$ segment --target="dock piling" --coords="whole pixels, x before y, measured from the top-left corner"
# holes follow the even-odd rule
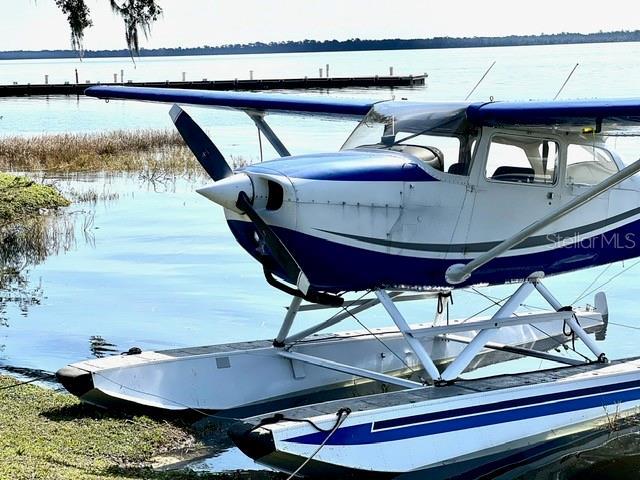
[[[249,73],[249,79],[252,80],[253,80],[253,75],[254,71],[252,70],[250,70]]]
[[[325,68],[326,76],[328,79],[330,75],[329,72],[330,71],[329,68],[330,67],[329,64],[326,64]]]
[[[124,83],[124,72],[122,68],[120,71],[120,83]]]
[[[321,66],[319,69],[319,78],[323,78],[323,70]]]
[[[185,82],[186,80],[186,72],[183,71],[182,74],[182,81]]]
[[[389,69],[389,76],[393,77],[391,76],[395,75],[393,73],[394,69],[393,66],[390,66]]]
[[[340,77],[329,77],[321,72],[327,73],[326,66],[318,70],[322,76],[291,78],[217,80],[209,81],[206,77],[199,81],[184,82],[165,80],[161,81],[145,82],[136,81],[122,77],[122,84],[146,87],[198,88],[209,90],[252,90],[324,88],[373,87],[420,86],[425,84],[426,75],[411,75],[390,77],[386,76]],[[82,94],[87,87],[94,84],[101,84],[84,79],[80,82],[66,81],[54,84],[49,81],[49,74],[43,74],[45,82],[40,81],[37,85],[20,84],[14,80],[13,85],[0,85],[0,97],[13,97],[35,95],[71,95]],[[112,84],[120,84],[118,74],[113,72],[113,80],[105,83]],[[252,69],[250,73],[252,77],[254,72]]]

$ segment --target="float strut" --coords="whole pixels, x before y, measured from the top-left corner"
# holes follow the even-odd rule
[[[575,316],[566,320],[567,325],[569,325],[572,330],[597,358],[601,362],[607,362],[606,354],[589,335],[578,322]],[[563,307],[560,303],[543,284],[537,281],[534,285],[541,295],[556,311],[569,310],[569,307]]]
[[[375,294],[380,302],[387,311],[409,345],[411,349],[416,355],[427,373],[435,383],[440,380],[440,373],[422,344],[417,338],[415,338],[413,332],[402,315],[393,302],[386,291],[382,290],[376,290]]]
[[[297,296],[293,296],[291,303],[288,309],[284,319],[283,323],[277,336],[273,343],[274,347],[278,347],[279,348],[284,347],[286,338],[292,326],[295,317],[300,307],[303,298]]]
[[[444,371],[441,378],[446,382],[454,381],[466,369],[476,356],[491,340],[493,336],[500,326],[499,322],[495,322],[495,328],[490,328],[484,329],[476,335],[473,339]],[[499,309],[492,317],[492,319],[507,318],[511,316],[532,292],[538,277],[532,276],[526,282],[522,283],[514,293]]]

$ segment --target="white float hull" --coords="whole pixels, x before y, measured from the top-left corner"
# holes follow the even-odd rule
[[[462,382],[453,386],[431,387],[404,392],[336,401],[282,412],[283,416],[297,421],[279,421],[254,428],[263,418],[248,419],[232,428],[231,435],[240,448],[259,462],[276,469],[291,472],[312,456],[302,474],[350,473],[399,476],[403,478],[476,478],[471,473],[495,469],[527,459],[527,451],[530,455],[588,440],[594,433],[620,428],[625,419],[638,415],[640,406],[640,360],[633,359],[608,365],[596,364]],[[318,430],[303,418],[328,431],[336,425],[338,409],[345,407],[353,409],[332,435]]]
[[[57,376],[68,389],[85,401],[106,407],[137,405],[167,411],[187,411],[225,412],[236,418],[323,400],[386,391],[389,386],[351,375],[285,358],[279,354],[282,350],[272,346],[270,340],[248,342],[115,356],[78,362],[60,371]],[[317,335],[295,345],[291,351],[328,359],[368,370],[399,376],[419,377],[421,365],[396,329],[373,329],[376,337],[364,331],[346,332],[328,335]],[[532,347],[548,350],[570,339],[563,335],[563,321],[552,320],[538,324],[538,329],[525,324],[502,328],[493,340],[506,345]],[[466,346],[464,342],[446,340],[429,334],[430,325],[411,325],[421,342],[438,365],[448,364]],[[473,368],[513,358],[510,354],[485,349],[469,367]],[[582,324],[591,332],[603,326],[599,314],[579,313]],[[477,331],[456,333],[457,337],[473,338]],[[76,380],[70,381],[71,375],[76,375]]]

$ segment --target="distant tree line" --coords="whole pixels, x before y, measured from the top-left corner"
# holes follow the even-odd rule
[[[323,41],[311,40],[264,43],[232,44],[186,48],[178,47],[172,48],[140,49],[139,55],[151,57],[166,56],[219,55],[269,53],[353,51],[460,48],[539,45],[621,42],[640,41],[640,30],[591,33],[587,34],[575,33],[566,33],[531,35],[515,35],[500,37],[438,37],[426,39],[394,39],[370,40],[358,38],[340,41],[336,40],[327,40]],[[12,51],[0,52],[0,59],[22,59],[67,58],[77,57],[77,52],[73,50],[43,50],[41,51]],[[120,57],[130,55],[130,50],[120,49],[118,50],[86,50],[83,55],[89,58]]]

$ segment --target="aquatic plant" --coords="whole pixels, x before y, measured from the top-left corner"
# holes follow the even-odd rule
[[[9,136],[0,138],[0,167],[8,170],[51,171],[75,171],[120,170],[124,171],[137,170],[140,164],[137,154],[159,150],[169,147],[185,147],[182,138],[175,132],[159,130],[139,130],[137,131],[117,131],[102,133],[82,133],[30,136],[31,137]]]
[[[98,133],[83,133],[33,136],[28,137],[16,136],[0,137],[0,168],[8,171],[78,172],[136,172],[148,177],[152,172],[156,177],[163,176],[193,178],[205,175],[200,165],[177,132],[165,130],[137,130],[135,131],[117,131]],[[246,165],[248,160],[233,155],[234,168]]]

